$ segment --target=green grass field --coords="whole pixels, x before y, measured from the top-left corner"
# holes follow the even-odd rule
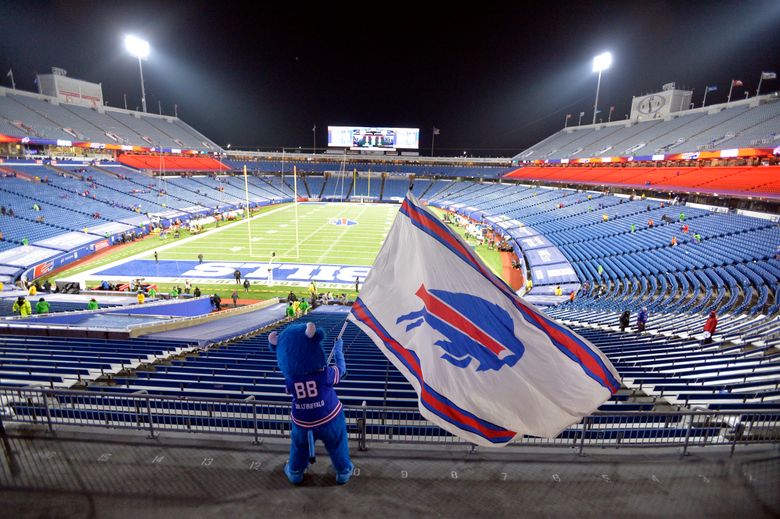
[[[245,220],[226,228],[214,229],[198,237],[158,250],[159,260],[194,260],[202,253],[205,261],[223,260],[228,261],[267,261],[272,251],[276,252],[276,261],[282,262],[366,266],[372,265],[399,209],[398,205],[316,204],[302,203],[297,208],[292,204],[267,211],[263,216],[249,220],[249,229]],[[333,221],[339,218],[345,218],[356,221],[357,225],[333,225]],[[150,250],[140,258],[152,258],[154,250]],[[296,232],[296,209],[298,217],[298,228]]]
[[[293,204],[260,208],[250,221],[248,230],[246,220],[233,223],[221,223],[218,228],[211,223],[205,233],[191,237],[185,233],[181,239],[163,240],[157,237],[150,237],[55,275],[52,279],[64,279],[119,260],[135,258],[152,259],[156,250],[160,260],[197,260],[197,256],[202,253],[205,261],[267,261],[272,251],[277,252],[275,262],[372,266],[399,209],[399,205],[371,204],[364,205],[340,203],[318,204],[303,203],[298,205],[297,211],[299,224],[296,237],[296,208]],[[286,296],[290,290],[289,286],[269,287],[258,284],[252,285],[249,294],[239,291],[241,299],[265,299],[278,296]],[[501,261],[498,252],[478,245],[475,249],[492,270],[501,276]],[[205,293],[218,293],[226,299],[233,290],[232,285],[199,283]],[[333,225],[333,220],[341,217],[356,221],[357,225]],[[164,293],[174,284],[162,282],[157,284]],[[354,292],[347,287],[338,289],[354,297]],[[455,227],[449,227],[463,236],[463,231]],[[441,216],[442,211],[434,209],[435,214]]]

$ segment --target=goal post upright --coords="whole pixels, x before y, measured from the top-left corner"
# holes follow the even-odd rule
[[[244,163],[243,170],[245,185],[245,195],[246,207],[245,209],[248,243],[250,257],[253,255],[252,242],[251,226],[250,215],[249,195],[248,190],[248,180],[247,167]]]
[[[300,252],[299,248],[300,244],[299,239],[299,214],[298,210],[299,206],[298,196],[297,175],[297,166],[293,166],[294,188],[294,197],[295,219],[295,228],[296,250],[296,259],[300,257]]]

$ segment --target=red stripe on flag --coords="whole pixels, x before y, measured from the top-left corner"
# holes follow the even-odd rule
[[[471,253],[454,235],[447,231],[440,228],[429,221],[430,215],[418,213],[417,207],[411,205],[405,200],[402,206],[406,211],[410,218],[435,234],[441,239],[474,262],[474,265],[478,267],[482,270],[478,263],[474,259]]]
[[[612,393],[616,392],[617,388],[612,385],[608,377],[601,366],[593,357],[596,354],[592,352],[587,352],[578,344],[567,335],[549,324],[544,318],[532,311],[529,311],[525,314],[540,325],[549,336],[559,343],[563,345],[574,355],[578,358],[581,363],[602,380]]]
[[[416,294],[424,303],[426,308],[430,313],[448,323],[480,344],[488,349],[500,358],[504,357],[512,353],[510,350],[491,337],[471,322],[463,315],[427,291],[424,285],[421,285]]]

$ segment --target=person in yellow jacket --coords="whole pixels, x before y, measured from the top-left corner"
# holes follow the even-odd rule
[[[558,286],[557,285],[554,292],[555,296],[562,296],[562,289],[559,284]]]
[[[32,297],[37,295],[37,288],[34,284],[30,286],[28,291],[28,295]]]
[[[14,304],[12,308],[12,312],[16,314],[17,312],[20,316],[25,317],[31,315],[32,311],[30,302],[26,300],[23,296],[20,296]]]
[[[141,291],[139,291],[137,295],[137,300],[138,304],[143,304],[145,301],[145,296],[143,292]]]

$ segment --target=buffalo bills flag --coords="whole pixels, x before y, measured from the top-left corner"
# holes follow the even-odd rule
[[[380,349],[406,377],[417,392],[420,413],[427,419],[459,437],[482,446],[504,446],[519,434],[554,438],[564,429],[594,411],[620,387],[619,375],[605,356],[594,346],[565,327],[552,321],[520,298],[499,278],[493,274],[467,245],[409,192],[348,318],[367,333]]]

